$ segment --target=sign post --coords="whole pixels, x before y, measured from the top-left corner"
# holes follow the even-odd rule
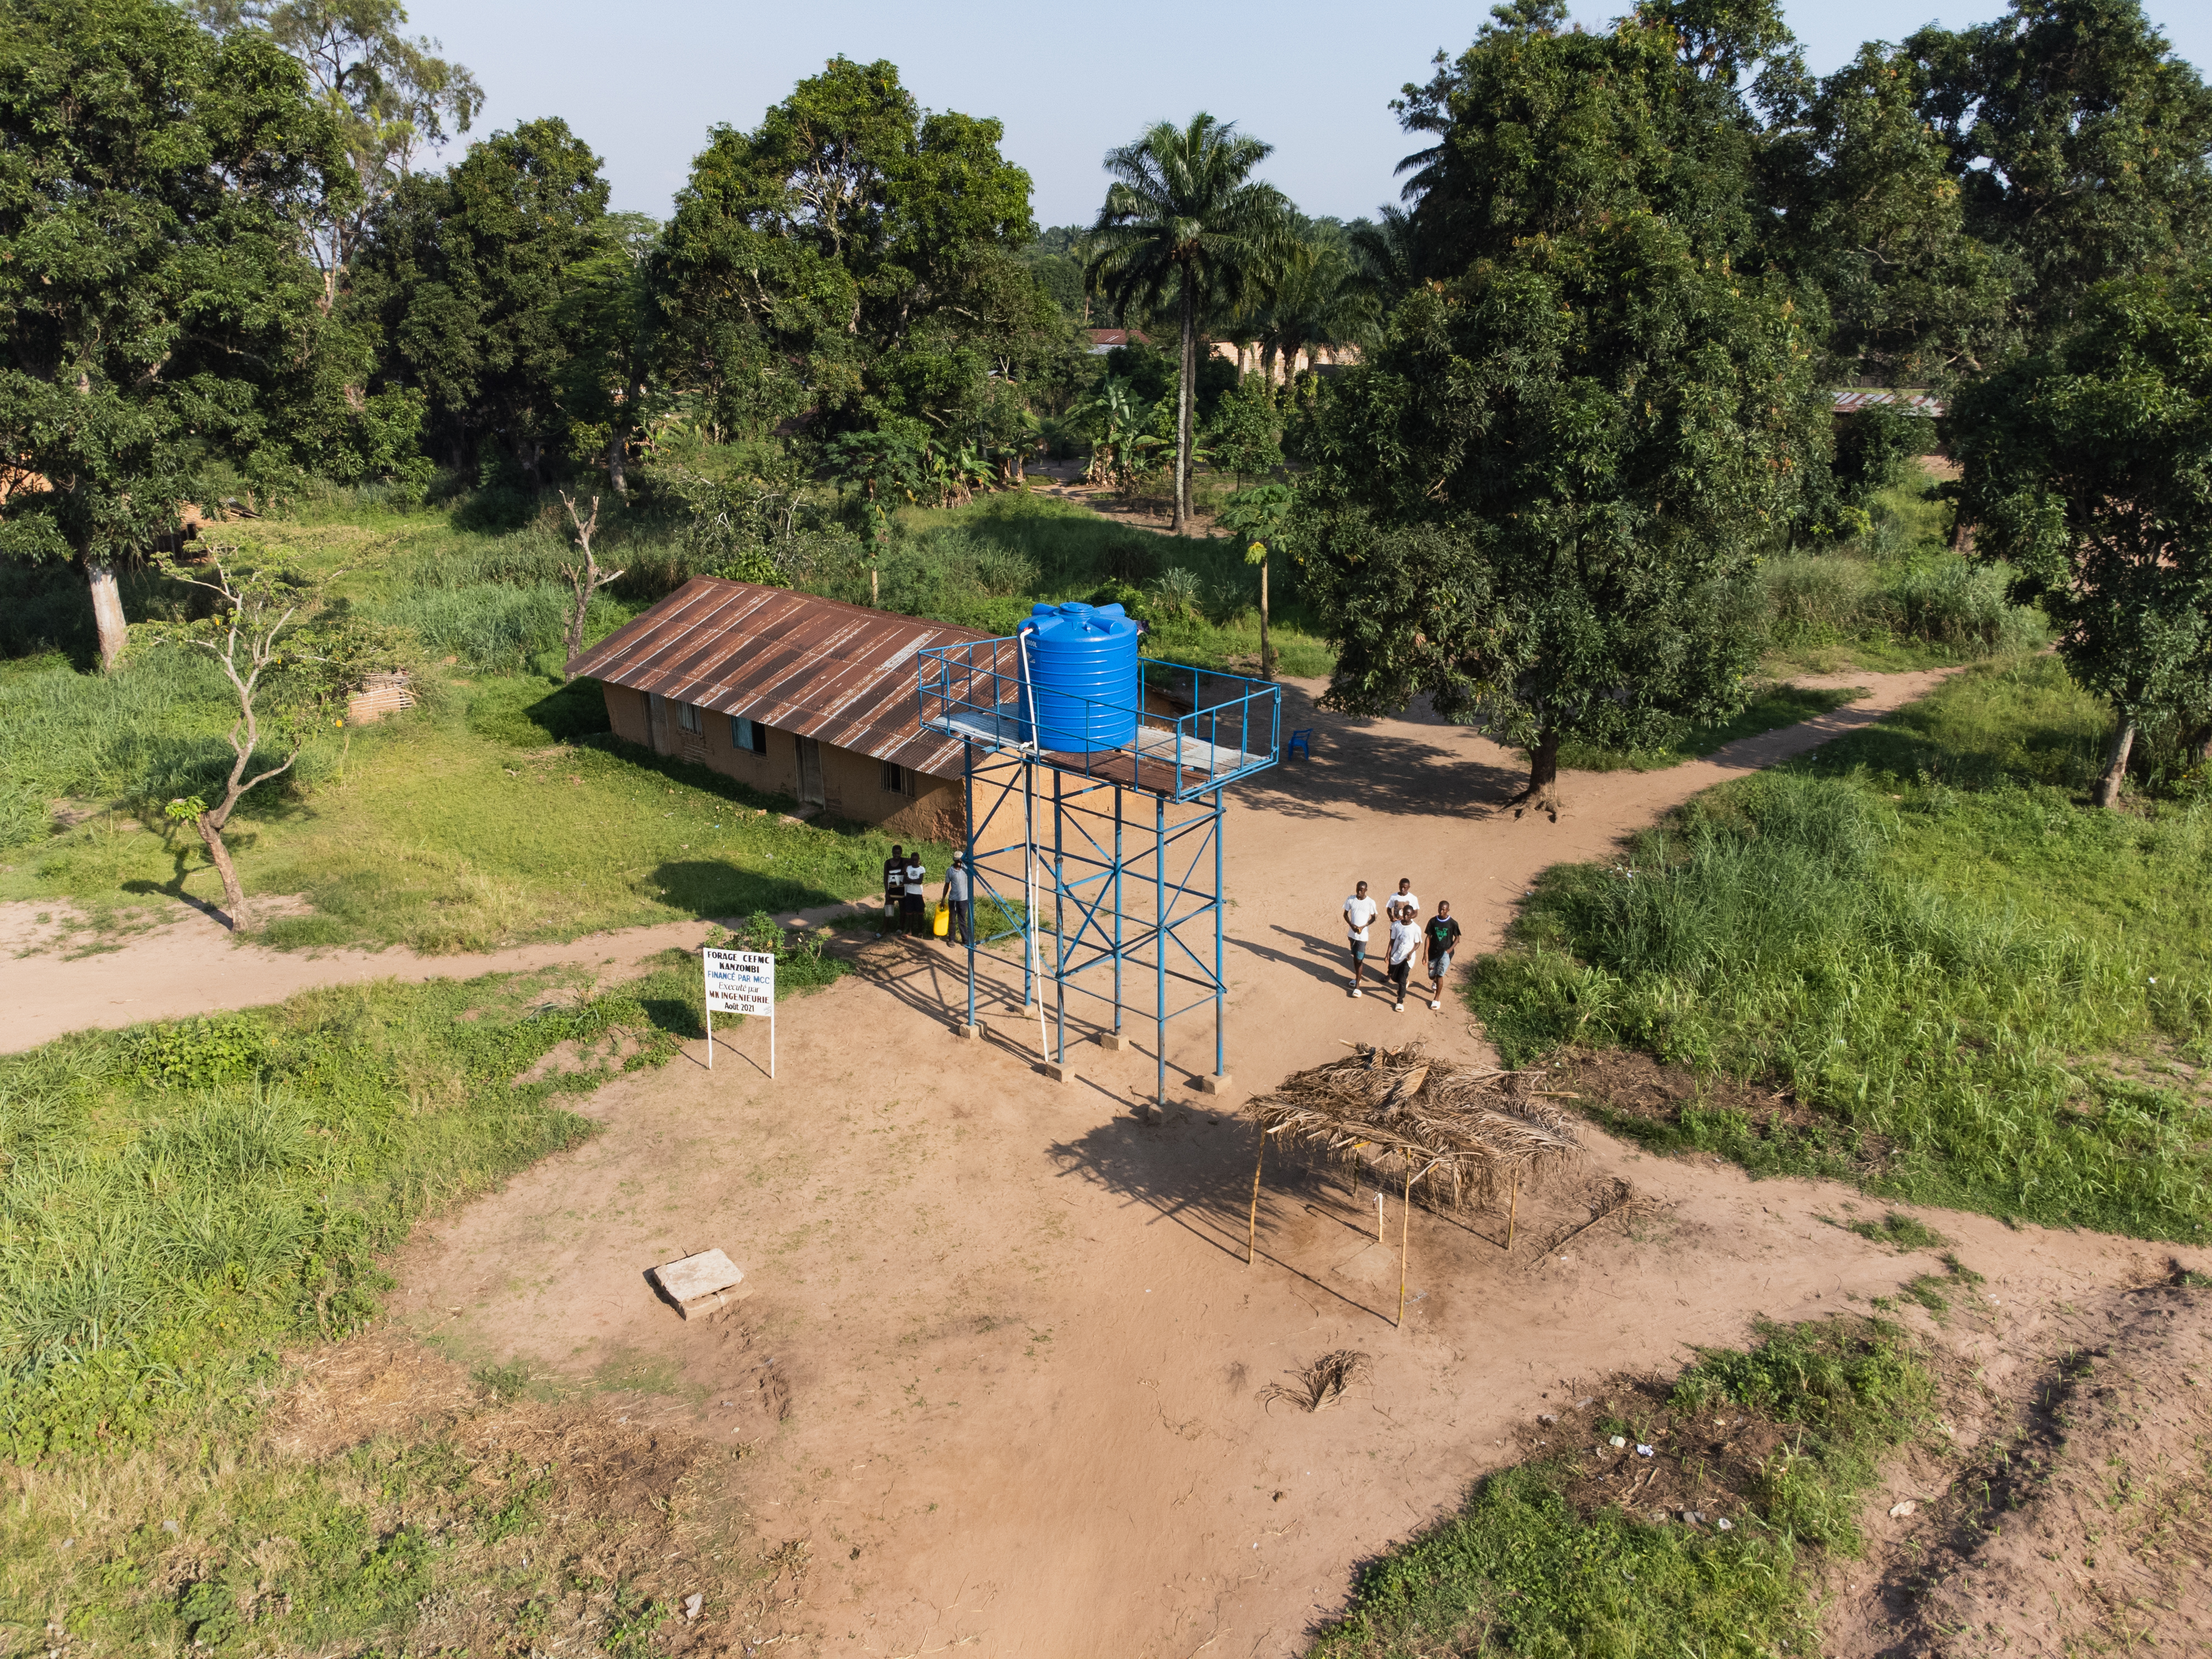
[[[775,1077],[775,957],[769,953],[708,948],[702,951],[707,1018],[708,1066],[713,1067],[713,1012],[765,1015],[769,1022],[769,1077]]]

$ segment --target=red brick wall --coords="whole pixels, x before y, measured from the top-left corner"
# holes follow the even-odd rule
[[[605,683],[603,689],[611,728],[615,735],[629,742],[651,747],[647,696],[642,691]]]
[[[769,729],[765,755],[734,747],[730,716],[708,709],[702,712],[702,732],[695,735],[680,731],[674,706],[632,689],[606,684],[605,690],[611,728],[618,738],[661,752],[694,759],[763,793],[796,798],[799,787],[798,739],[789,732]],[[882,787],[882,764],[874,758],[824,743],[819,746],[826,811],[839,817],[884,825],[896,833],[941,841],[957,840],[961,832],[961,791],[958,782],[921,775],[915,780],[920,794],[893,793]]]

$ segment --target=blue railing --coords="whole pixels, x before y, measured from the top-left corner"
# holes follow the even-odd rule
[[[1121,782],[1177,800],[1194,799],[1277,763],[1280,750],[1281,690],[1271,683],[1146,658],[1142,682],[1146,704],[1180,702],[1170,683],[1188,676],[1190,712],[1177,714],[1170,707],[1128,708],[1055,690],[1050,704],[1072,712],[1058,717],[1074,729],[1037,720],[1019,635],[923,649],[917,658],[921,723],[925,728],[972,741],[994,750],[1026,753],[1064,773]],[[1109,726],[1109,714],[1136,715],[1136,738],[1128,747],[1087,750],[1085,731]]]

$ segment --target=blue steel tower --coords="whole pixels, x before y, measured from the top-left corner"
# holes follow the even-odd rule
[[[1226,1078],[1223,837],[1226,788],[1278,762],[1282,692],[1273,684],[1139,656],[1138,628],[1117,606],[1040,605],[1015,635],[922,651],[918,660],[921,725],[963,741],[964,852],[971,877],[967,1024],[975,1030],[978,951],[1022,937],[1024,1006],[1041,1003],[1041,979],[1053,987],[1054,1061],[1065,1071],[1073,997],[1109,1046],[1118,1047],[1147,979],[1156,1048],[1156,1105],[1166,1107],[1168,1022],[1212,1006],[1215,1021],[1214,1080]]]

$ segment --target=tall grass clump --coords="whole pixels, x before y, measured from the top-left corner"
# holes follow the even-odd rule
[[[695,975],[669,968],[610,995],[543,976],[312,990],[276,1008],[64,1039],[0,1063],[0,1448],[16,1462],[125,1444],[152,1430],[170,1406],[240,1383],[269,1366],[277,1344],[343,1334],[371,1315],[384,1282],[375,1261],[423,1213],[478,1191],[591,1132],[565,1098],[602,1080],[609,1060],[525,1082],[517,1079],[559,1045],[609,1053],[623,1030],[640,1039],[633,1065],[657,1063],[698,1027]]]
[[[1762,1328],[1752,1351],[1705,1351],[1667,1403],[1675,1420],[1724,1407],[1752,1412],[1787,1435],[1757,1471],[1733,1529],[1642,1521],[1626,1512],[1614,1492],[1598,1498],[1577,1486],[1584,1471],[1577,1451],[1503,1470],[1480,1481],[1458,1514],[1364,1569],[1346,1616],[1320,1632],[1312,1659],[1409,1659],[1428,1654],[1547,1656],[1695,1655],[1748,1659],[1819,1650],[1814,1588],[1819,1554],[1855,1556],[1861,1545],[1851,1515],[1877,1474],[1881,1455],[1917,1431],[1933,1395],[1930,1376],[1893,1327],[1830,1326]]]
[[[52,800],[61,798],[137,800],[195,792],[228,767],[232,756],[222,736],[236,716],[236,702],[220,671],[205,654],[173,647],[136,649],[112,675],[86,675],[61,662],[0,680],[0,848],[43,841],[50,829]]]
[[[1897,1195],[2149,1237],[2191,1237],[2212,1209],[2212,1114],[2192,1097],[2086,1081],[2081,1060],[2155,1036],[2202,1048],[2212,1036],[2212,963],[2204,932],[2206,823],[2201,810],[2118,827],[2054,794],[2013,786],[1976,797],[1940,782],[1899,791],[1857,769],[1839,776],[1782,771],[1702,796],[1614,866],[1562,866],[1546,876],[1506,951],[1478,964],[1472,994],[1510,1064],[1574,1044],[1637,1048],[1702,1073],[1774,1081],[1821,1114],[1814,1131],[1759,1130],[1741,1113],[1686,1110],[1677,1133],[1761,1169],[1856,1173]],[[2130,929],[2097,919],[2139,902],[2166,904],[2175,927]],[[2057,861],[2072,891],[2033,872],[2015,883],[1990,874],[2013,851],[2039,871]]]
[[[569,591],[544,581],[520,586],[489,580],[457,587],[429,587],[403,595],[381,607],[379,619],[413,632],[425,653],[433,658],[451,657],[483,672],[519,666],[533,654],[556,646],[563,637],[572,599]]]

